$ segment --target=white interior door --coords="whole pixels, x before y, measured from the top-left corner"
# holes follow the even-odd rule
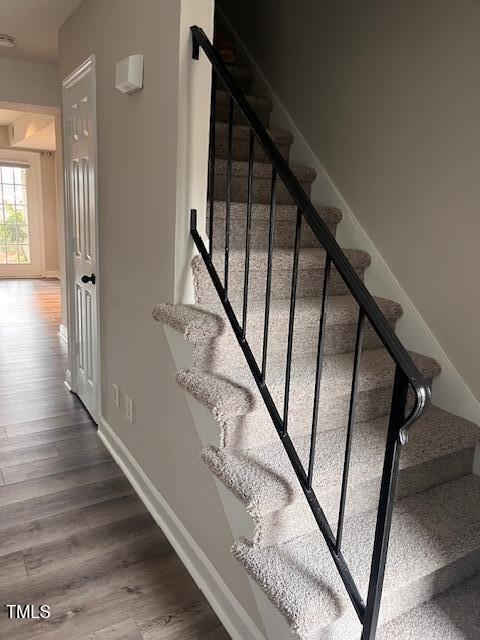
[[[0,277],[37,277],[42,275],[41,242],[41,205],[39,193],[39,163],[38,154],[13,150],[0,150]]]
[[[68,234],[69,324],[70,361],[72,380],[72,388],[78,395],[94,419],[98,420],[99,406],[99,364],[97,255],[96,176],[96,117],[94,61],[92,57],[64,81],[64,127],[67,219]]]

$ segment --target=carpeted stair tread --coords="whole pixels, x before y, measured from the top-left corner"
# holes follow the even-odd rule
[[[299,253],[296,294],[297,299],[317,297],[322,295],[325,264],[325,251],[318,247],[302,246]],[[276,246],[272,254],[271,300],[278,299],[290,299],[292,282],[293,251],[291,246]],[[265,304],[268,259],[267,252],[261,247],[251,249],[248,294],[248,304],[249,308]],[[241,307],[244,294],[245,252],[238,244],[230,248],[229,273],[229,298],[237,313],[241,315]],[[194,258],[192,264],[194,283],[195,301],[199,304],[208,306],[212,311],[218,309],[220,305],[219,298],[202,259]],[[345,255],[361,281],[364,277],[364,273],[370,262],[368,253],[358,250],[344,250]],[[329,296],[345,295],[349,293],[348,287],[335,268],[332,267],[329,290]],[[213,253],[213,263],[222,281],[224,270],[224,251],[219,246]]]
[[[480,478],[470,475],[399,501],[395,507],[382,603],[381,622],[386,622],[464,578],[475,573],[480,565]],[[356,623],[353,608],[320,532],[297,538],[283,544],[260,549],[243,540],[234,545],[233,553],[274,604],[286,617],[292,628],[303,638],[327,639],[331,640],[358,636],[345,634],[346,629],[354,629]],[[361,593],[366,595],[376,517],[376,510],[350,517],[345,521],[343,552]]]
[[[266,130],[271,140],[276,144],[292,144],[294,139],[292,134],[287,130],[275,128],[267,128]],[[233,139],[238,139],[249,140],[251,130],[249,126],[235,123],[232,128]],[[229,127],[228,123],[224,122],[217,122],[215,128],[216,132],[216,136],[223,137],[228,137]]]
[[[327,326],[357,323],[359,306],[352,295],[340,295],[338,296],[330,296],[327,303],[326,322]],[[318,325],[321,309],[321,298],[301,298],[296,302],[295,311],[295,330],[299,335],[308,328],[314,328],[318,330]],[[286,322],[290,312],[290,300],[284,299],[272,300],[269,327],[269,331],[275,335],[279,332],[283,333],[287,329]],[[384,298],[374,297],[375,300],[388,321],[398,320],[402,314],[402,308],[398,303]],[[256,306],[249,311],[247,329],[251,333],[263,328],[264,310]]]
[[[294,205],[284,204],[277,204],[275,208],[275,223],[295,220],[298,208]],[[337,224],[341,221],[342,217],[340,210],[334,207],[319,207],[317,210],[320,216],[326,224],[332,225]],[[258,221],[269,222],[270,212],[270,204],[252,203],[252,221]],[[230,202],[230,210],[231,220],[244,220],[247,216],[247,203],[243,202]],[[226,205],[225,201],[214,201],[214,219],[220,219],[224,220],[226,216]]]
[[[272,101],[266,98],[252,95],[246,95],[245,98],[261,122],[265,127],[269,126],[270,117],[273,109]],[[221,90],[216,90],[216,117],[217,123],[223,122],[228,123],[230,112],[229,109],[229,94]],[[238,108],[234,108],[233,119],[234,123],[245,124],[245,120]]]
[[[248,161],[250,157],[250,128],[246,125],[238,123],[239,117],[237,117],[232,128],[232,160]],[[229,157],[229,127],[228,122],[217,122],[215,130],[215,157],[226,159]],[[281,155],[288,163],[290,150],[293,140],[293,135],[285,130],[268,128],[267,133]],[[269,162],[269,157],[255,136],[254,136],[252,151],[254,161],[261,162]]]
[[[300,182],[306,182],[310,183],[314,181],[316,177],[316,172],[313,168],[302,166],[290,166],[291,170]],[[266,179],[271,179],[272,171],[272,164],[265,162],[254,161],[253,164],[253,178]],[[240,160],[232,160],[232,177],[248,177],[249,165],[248,161]],[[228,161],[225,159],[215,158],[215,177],[226,174]]]
[[[275,210],[273,229],[273,249],[294,247],[297,209],[295,205],[278,204]],[[251,210],[250,245],[251,250],[267,250],[269,245],[270,224],[269,220],[270,212],[270,204],[253,203]],[[240,249],[245,251],[247,216],[247,202],[232,202],[230,206],[230,223],[229,246],[231,250]],[[226,202],[221,199],[214,202],[214,234],[213,243],[215,251],[222,252],[225,245],[225,224],[227,213]],[[321,207],[316,209],[320,218],[324,221],[332,235],[336,236],[336,228],[341,219],[341,214],[337,209],[330,207]],[[319,241],[308,224],[303,224],[300,242],[302,248],[315,248],[319,247]],[[209,223],[210,217],[210,210],[208,206],[206,218],[206,233],[208,238],[210,233]]]
[[[244,96],[246,99],[253,108],[258,109],[264,111],[270,111],[273,109],[273,105],[272,101],[268,98],[249,94]],[[230,95],[227,91],[221,90],[216,90],[216,104],[228,105],[230,100]]]
[[[336,397],[350,393],[353,356],[352,352],[325,356],[323,364],[321,390],[321,394]],[[374,389],[385,384],[389,379],[393,380],[394,366],[392,359],[384,349],[371,349],[363,352],[358,377],[358,391]],[[290,384],[291,396],[297,400],[302,397],[312,398],[316,371],[316,354],[307,354],[303,357],[301,353],[296,360],[296,366],[292,367]],[[273,396],[283,396],[285,373],[285,365],[281,366],[281,362],[270,362],[269,374],[267,376],[267,386]],[[434,359],[410,351],[414,362],[425,379],[431,379],[439,375],[441,371],[440,367]],[[235,383],[243,386],[248,389],[257,390],[249,369],[241,368],[231,372],[235,374]]]
[[[237,64],[227,64],[227,68],[230,74],[235,78],[245,80],[254,80],[254,74],[253,70],[249,67],[245,67]]]
[[[478,640],[480,636],[480,573],[460,584],[455,586],[428,602],[422,604],[385,625],[378,630],[376,640]]]
[[[322,269],[325,262],[325,252],[323,248],[302,248],[299,253],[299,261],[298,266],[299,270]],[[293,251],[289,248],[276,248],[272,256],[272,269],[285,270],[291,270],[293,266]],[[363,269],[369,266],[370,262],[370,257],[368,253],[364,251],[355,249],[347,249],[343,251],[353,267]],[[267,252],[263,250],[252,250],[250,255],[249,268],[250,272],[261,271],[266,271],[267,267]],[[229,252],[229,268],[231,272],[240,271],[243,273],[245,268],[245,252],[237,249]],[[214,254],[214,262],[217,269],[218,270],[224,267],[224,253]],[[203,265],[203,259],[198,255],[193,258],[192,263],[193,268],[198,268]]]
[[[239,90],[244,93],[248,93],[251,90],[254,78],[254,73],[250,68],[239,65],[236,63],[226,65],[228,70]],[[217,75],[217,87],[224,87],[224,84],[221,78]]]
[[[195,345],[193,355],[195,368],[205,371],[228,374],[231,361],[243,360],[237,340],[223,310],[219,306],[217,315],[201,306],[187,305],[174,305],[165,303],[156,306],[153,312],[154,318],[167,324],[182,333],[185,339]],[[351,295],[331,296],[328,300],[324,346],[325,355],[353,352],[355,343],[358,314],[358,306]],[[293,366],[308,353],[317,354],[321,301],[317,298],[299,298],[296,305],[293,350]],[[286,360],[290,303],[288,299],[272,300],[271,307],[267,360],[269,366]],[[251,304],[247,318],[247,339],[255,357],[260,361],[263,354],[264,304]],[[375,298],[377,304],[392,327],[402,314],[401,306],[387,299]],[[364,333],[363,350],[376,349],[382,346],[379,338],[367,322]]]
[[[246,506],[256,518],[301,500],[303,506],[308,507],[292,467],[282,444],[278,442],[244,451],[208,447],[202,453],[202,458],[213,472]],[[432,405],[415,425],[410,442],[403,449],[400,464],[402,470],[419,466],[428,461],[442,458],[456,452],[471,449],[470,461],[473,456],[473,448],[480,440],[480,434],[477,425]],[[352,442],[352,453],[349,480],[349,492],[357,485],[361,485],[373,479],[380,480],[385,449],[385,437],[389,418],[385,416],[374,420],[355,425]],[[332,430],[318,434],[315,461],[315,474],[314,489],[321,502],[323,497],[331,494],[333,504],[338,506],[345,451],[345,431]],[[295,437],[295,446],[303,464],[307,469],[310,444],[310,436]],[[443,480],[432,477],[427,480],[434,485]]]
[[[152,316],[157,320],[165,323],[182,333],[187,341],[194,343],[218,337],[225,333],[226,325],[223,318],[200,306],[164,303],[155,306]],[[358,316],[358,304],[351,295],[329,297],[327,307],[326,326],[349,324],[356,323]],[[305,298],[297,300],[295,316],[295,330],[300,333],[312,327],[318,335],[318,325],[322,301],[318,298]],[[290,301],[285,299],[271,301],[271,312],[269,326],[269,334],[271,338],[288,329],[288,319],[290,308]],[[257,338],[263,339],[264,310],[260,304],[248,310],[248,333]],[[396,321],[402,316],[402,309],[399,304],[387,299],[375,297],[375,301],[388,321]],[[262,332],[261,337],[255,332]],[[234,338],[233,333],[227,333]]]
[[[195,343],[202,340],[207,340],[217,337],[223,330],[223,321],[218,315],[211,313],[207,310],[198,306],[166,303],[162,303],[155,306],[153,310],[152,315],[155,320],[163,322],[183,334],[184,338],[189,342]]]
[[[241,387],[215,374],[186,369],[180,369],[176,375],[176,380],[179,385],[208,408],[217,420],[222,420],[233,417],[247,414],[252,409],[253,399],[250,393]]]
[[[231,366],[231,377],[228,378],[195,369],[188,371],[188,377],[184,371],[181,379],[177,378],[181,386],[209,407],[222,408],[223,417],[243,415],[245,405],[245,398],[251,397],[249,405],[253,408],[259,401],[257,388],[250,370],[240,361],[237,369]],[[358,380],[358,392],[374,390],[388,385],[393,380],[394,366],[390,356],[384,349],[374,349],[363,352]],[[324,357],[321,390],[321,394],[330,400],[350,394],[351,384],[352,354],[346,353]],[[316,359],[313,354],[299,362],[292,368],[290,384],[290,395],[297,406],[312,398],[315,381]],[[276,369],[271,366],[271,373],[267,377],[267,386],[273,398],[280,406],[283,398],[285,368]],[[421,374],[428,380],[440,374],[441,368],[434,359],[411,352],[412,357]],[[242,399],[241,407],[237,407],[233,399],[241,392]]]

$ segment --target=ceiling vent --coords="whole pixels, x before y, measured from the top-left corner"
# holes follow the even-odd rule
[[[14,37],[11,36],[6,34],[0,34],[0,46],[7,47],[12,47],[15,45],[15,41]]]

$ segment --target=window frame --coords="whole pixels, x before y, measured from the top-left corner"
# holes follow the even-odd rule
[[[0,264],[0,278],[42,277],[45,272],[44,237],[44,229],[41,172],[40,153],[36,152],[13,149],[0,149],[0,164],[7,163],[25,163],[29,165],[27,176],[27,197],[30,252],[30,263],[14,263]]]

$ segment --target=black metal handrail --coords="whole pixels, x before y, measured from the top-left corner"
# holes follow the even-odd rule
[[[232,77],[220,55],[200,27],[191,28],[193,42],[193,58],[198,60],[201,48],[212,65],[212,95],[210,133],[210,156],[208,190],[210,211],[208,251],[197,229],[196,209],[191,211],[191,235],[202,257],[274,424],[362,625],[362,640],[374,640],[376,634],[398,471],[400,445],[407,443],[409,427],[419,418],[429,401],[430,391],[407,350],[403,346],[303,189],[286,161],[271,140],[265,128]],[[355,422],[356,399],[365,319],[368,320],[395,364],[395,374],[382,477],[367,599],[364,603],[341,550],[343,534],[352,438]],[[344,464],[337,529],[334,534],[312,488],[326,321],[326,309],[332,263],[359,306]],[[310,452],[307,471],[303,465],[288,432],[289,392],[301,230],[304,218],[325,251],[325,262],[318,341]],[[282,181],[297,207],[297,216],[294,245],[284,401],[282,417],[269,391],[266,373],[269,319],[271,298],[272,261],[277,181]],[[250,256],[254,143],[256,138],[272,165],[263,347],[261,365],[257,362],[246,337]],[[231,186],[233,153],[233,118],[235,105],[249,126],[248,184],[242,322],[238,320],[229,298],[229,275]],[[223,284],[213,263],[215,142],[217,75],[228,93],[228,139],[225,235]],[[414,394],[413,406],[406,416],[407,396],[410,388]]]

